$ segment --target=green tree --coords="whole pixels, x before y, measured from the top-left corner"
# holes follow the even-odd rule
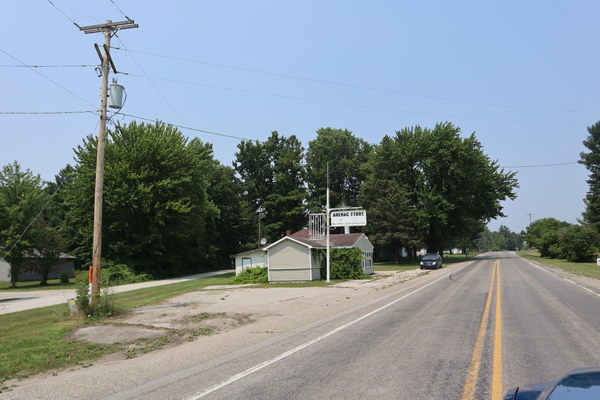
[[[32,248],[26,252],[28,257],[27,264],[31,266],[41,276],[40,285],[47,285],[49,275],[61,261],[61,255],[66,247],[64,238],[58,228],[49,226],[43,218],[39,218],[34,224],[32,243]]]
[[[587,128],[589,135],[583,143],[589,152],[582,152],[580,163],[585,165],[590,173],[588,180],[589,189],[584,201],[586,208],[583,214],[583,222],[592,226],[598,232],[600,232],[600,121]]]
[[[366,231],[370,239],[378,248],[387,250],[386,252],[396,255],[396,259],[399,263],[403,246],[414,251],[423,246],[427,227],[418,207],[418,200],[414,193],[411,193],[403,176],[402,166],[398,161],[396,146],[397,144],[391,137],[385,136],[375,150],[368,165],[368,177],[362,188],[360,202],[368,212],[368,223],[366,227]]]
[[[372,146],[362,139],[358,138],[346,129],[336,129],[328,127],[317,130],[317,136],[314,140],[310,141],[306,155],[307,180],[312,209],[319,210],[325,204],[327,176],[326,172],[329,161],[330,193],[330,201],[333,207],[343,204],[354,206],[358,205],[358,199],[360,192],[360,188],[367,176],[366,164],[372,151]]]
[[[44,211],[44,216],[48,224],[53,227],[59,227],[63,230],[67,228],[64,224],[67,208],[65,202],[66,194],[75,177],[75,168],[68,163],[64,168],[59,171],[54,180],[46,183],[45,190],[49,196],[52,196],[52,200],[48,205]]]
[[[214,163],[212,159],[212,149],[198,139],[190,140],[177,130],[161,123],[147,124],[133,122],[125,126],[118,125],[114,130],[109,132],[106,148],[103,231],[103,257],[115,263],[128,265],[137,273],[149,273],[155,276],[170,276],[210,268],[216,250],[213,241],[214,233],[206,229],[217,217],[218,207],[209,200],[207,175]],[[65,200],[67,208],[66,224],[73,226],[74,252],[81,259],[89,262],[91,254],[93,202],[96,156],[96,139],[90,135],[75,151],[75,174]]]
[[[515,198],[514,188],[518,186],[514,173],[504,171],[483,152],[482,145],[473,134],[465,138],[460,137],[460,129],[449,123],[439,123],[432,129],[427,129],[417,126],[396,132],[396,136],[383,141],[393,141],[393,146],[387,145],[393,161],[382,165],[369,175],[364,194],[369,197],[368,191],[385,184],[382,180],[390,170],[394,173],[393,179],[399,184],[395,186],[385,185],[396,191],[402,190],[407,202],[398,206],[404,208],[412,207],[407,211],[414,217],[398,222],[405,225],[412,224],[419,229],[413,229],[412,241],[424,243],[430,251],[440,251],[449,246],[464,242],[466,238],[473,238],[479,227],[492,219],[503,215],[500,201]],[[384,190],[374,197],[392,196]],[[425,227],[421,237],[421,227]]]
[[[573,262],[580,262],[593,261],[598,253],[598,243],[600,243],[600,236],[592,226],[580,225],[572,225],[561,229],[559,234],[560,248],[560,255],[561,257]]]
[[[536,248],[542,257],[549,257],[556,258],[560,256],[560,240],[559,236],[561,229],[570,227],[569,223],[552,218],[545,218],[534,221],[527,227],[525,237],[529,246]]]
[[[0,249],[3,249],[3,256],[10,264],[10,275],[12,287],[16,286],[21,269],[25,265],[26,253],[31,251],[34,246],[34,239],[36,235],[36,227],[30,225],[39,213],[47,200],[47,196],[43,188],[42,180],[40,176],[32,173],[29,169],[23,171],[16,161],[1,168],[0,173],[0,221]]]
[[[286,230],[296,230],[302,227],[306,222],[305,208],[306,190],[304,182],[305,177],[304,158],[304,149],[296,136],[285,137],[281,136],[276,132],[272,132],[271,136],[264,142],[243,142],[238,145],[234,167],[240,176],[242,181],[244,199],[253,213],[253,229],[257,228],[258,209],[264,209],[264,229],[267,237],[272,240],[282,237]]]

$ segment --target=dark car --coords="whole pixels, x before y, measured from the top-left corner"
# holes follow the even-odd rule
[[[577,400],[600,399],[600,367],[573,370],[557,381],[543,382],[515,388],[507,392],[504,398],[506,400]]]
[[[420,268],[422,269],[429,268],[433,269],[437,269],[442,267],[442,257],[438,254],[426,254],[421,260],[420,264]]]

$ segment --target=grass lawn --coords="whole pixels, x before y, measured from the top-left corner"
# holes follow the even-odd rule
[[[89,365],[89,362],[102,356],[122,349],[123,345],[97,345],[71,340],[70,335],[74,329],[85,324],[82,320],[69,319],[65,314],[66,305],[53,306],[13,313],[0,315],[0,376],[0,393],[2,389],[1,384],[5,379],[20,378],[51,369],[77,365]],[[161,301],[185,293],[213,285],[227,284],[235,273],[228,273],[222,275],[127,292],[113,295],[115,302],[126,311],[138,307]]]
[[[391,262],[378,262],[374,263],[374,267],[375,271],[401,271],[406,270],[415,269],[420,267],[418,260],[406,260],[399,263]],[[480,253],[471,253],[466,256],[462,254],[458,255],[444,255],[443,262],[445,264],[451,264],[460,262],[469,261]]]
[[[538,251],[534,249],[522,250],[517,252],[518,255],[524,258],[538,262],[549,266],[556,267],[575,274],[600,279],[600,268],[594,262],[586,262],[580,263],[572,262],[562,259],[554,259],[542,257],[540,256]]]
[[[45,290],[68,289],[75,289],[76,287],[74,278],[70,278],[68,283],[61,283],[59,279],[52,279],[48,280],[48,285],[44,286],[40,286],[40,281],[20,282],[16,283],[16,288],[11,288],[10,282],[4,282],[0,281],[0,291],[4,292],[19,291],[28,291]]]

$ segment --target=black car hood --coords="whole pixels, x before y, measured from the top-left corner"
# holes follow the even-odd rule
[[[570,372],[557,381],[553,381],[538,383],[530,385],[518,387],[509,391],[505,396],[505,400],[575,400],[600,399],[600,367],[577,369]]]

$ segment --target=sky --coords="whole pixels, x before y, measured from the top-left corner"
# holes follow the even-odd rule
[[[81,25],[123,20],[125,14],[139,24],[139,28],[121,31],[111,44],[131,51],[114,49],[111,53],[119,72],[118,81],[126,88],[127,100],[122,112],[209,131],[262,140],[275,130],[284,135],[297,135],[306,147],[320,127],[346,128],[371,143],[378,143],[383,136],[414,124],[432,128],[436,122],[449,121],[460,127],[464,136],[475,132],[486,153],[503,167],[578,162],[588,127],[600,119],[600,55],[597,37],[597,17],[600,7],[597,1],[494,2],[396,1],[222,1],[218,2],[113,0],[51,0],[67,17],[45,0],[25,0],[6,3],[0,16],[0,84],[3,89],[0,111],[82,111],[98,109],[100,81],[93,68],[35,68],[54,83],[28,68],[10,67],[20,64],[4,52],[29,65],[99,64],[93,44],[103,42],[100,34],[84,35],[68,18]],[[73,150],[88,135],[96,132],[97,116],[90,114],[39,115],[0,115],[0,166],[16,160],[49,181],[68,163],[73,163]],[[530,219],[553,217],[575,223],[581,215],[586,188],[586,169],[577,163],[562,166],[508,169],[518,171],[519,187],[516,200],[503,202],[505,216],[489,223],[491,230],[503,224],[516,231],[526,228]],[[239,140],[184,129],[185,133],[213,144],[216,159],[231,166]],[[118,121],[127,122],[131,118],[115,116]]]

